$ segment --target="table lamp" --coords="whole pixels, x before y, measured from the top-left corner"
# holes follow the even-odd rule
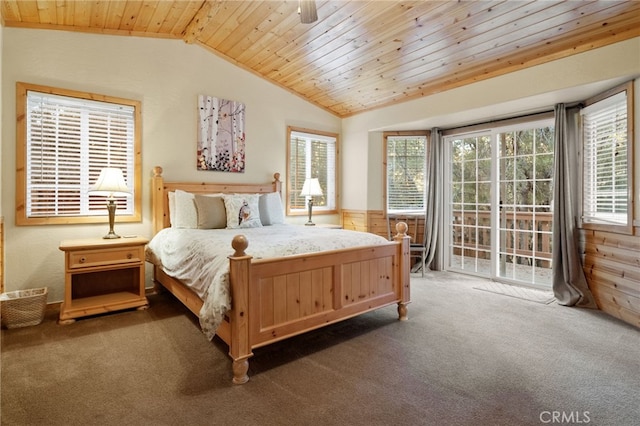
[[[90,194],[107,196],[107,206],[109,218],[109,233],[102,238],[109,239],[121,238],[114,231],[114,225],[116,206],[117,208],[115,196],[129,196],[131,192],[128,188],[124,179],[121,169],[109,167],[102,169],[98,178],[94,185],[89,190]]]
[[[315,225],[312,221],[313,196],[322,196],[323,194],[321,187],[317,178],[309,178],[305,180],[305,181],[300,195],[308,198],[308,221],[305,225],[309,226],[313,226]]]

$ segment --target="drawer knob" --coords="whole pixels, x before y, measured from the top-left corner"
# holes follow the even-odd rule
[[[84,263],[86,262],[86,258],[85,257],[81,257],[79,260],[80,263]]]
[[[132,259],[133,256],[132,253],[128,253],[127,255],[127,259]]]

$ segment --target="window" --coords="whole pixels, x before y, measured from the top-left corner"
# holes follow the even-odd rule
[[[385,135],[386,179],[386,206],[387,212],[398,213],[425,212],[426,201],[426,158],[427,134],[409,134]]]
[[[615,226],[631,232],[632,215],[631,198],[632,189],[631,166],[632,157],[631,152],[632,138],[631,127],[628,122],[631,109],[633,93],[632,82],[612,90],[587,102],[587,106],[581,110],[583,145],[583,205],[582,218],[583,224],[586,228]]]
[[[322,196],[314,197],[313,211],[317,214],[337,213],[337,171],[338,145],[338,136],[334,134],[290,127],[287,132],[288,136],[288,164],[287,213],[294,215],[307,214],[307,203],[305,197],[300,195],[306,178],[318,178],[323,194]]]
[[[17,204],[16,224],[21,225],[88,223],[102,223],[106,215],[105,198],[88,194],[89,188],[97,179],[103,167],[116,167],[121,169],[132,196],[118,198],[118,211],[116,217],[118,221],[141,221],[140,172],[140,103],[135,101],[17,82],[17,158],[16,197]]]

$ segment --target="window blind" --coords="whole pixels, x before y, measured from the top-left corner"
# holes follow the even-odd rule
[[[583,221],[621,225],[626,225],[628,220],[628,186],[627,105],[626,90],[586,107],[581,112],[582,117],[584,153],[583,170],[584,185],[583,190]]]
[[[103,167],[116,167],[122,170],[129,189],[133,192],[134,170],[134,107],[126,105],[68,97],[32,91],[27,91],[26,192],[26,217],[75,216],[105,215],[105,197],[88,194],[89,187],[96,181]],[[133,197],[118,198],[118,215],[134,214]]]
[[[421,212],[425,210],[426,186],[426,136],[387,136],[387,212]]]
[[[336,138],[322,135],[293,131],[290,136],[289,181],[289,205],[291,210],[307,210],[306,198],[299,195],[307,178],[318,178],[323,194],[322,196],[314,197],[314,210],[336,210]]]

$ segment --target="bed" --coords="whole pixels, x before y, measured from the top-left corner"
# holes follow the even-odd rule
[[[199,207],[204,203],[212,203],[207,197],[221,196],[225,202],[243,194],[249,199],[280,199],[282,185],[276,172],[273,182],[260,184],[167,182],[163,179],[161,167],[154,167],[152,182],[153,237],[147,248],[147,258],[154,266],[154,280],[158,290],[167,289],[199,318],[205,334],[210,338],[215,334],[228,345],[234,385],[248,382],[249,357],[253,356],[253,349],[392,304],[397,304],[399,320],[407,320],[407,306],[410,302],[410,273],[409,238],[406,234],[406,224],[397,224],[397,234],[392,241],[360,240],[357,247],[342,247],[342,233],[354,233],[370,239],[372,234],[350,231],[274,223],[269,226],[232,229],[173,229],[180,220],[174,216],[178,195],[196,197],[194,203]],[[182,269],[202,271],[209,263],[201,258],[199,266],[187,268],[174,267],[160,256],[164,248],[175,253],[195,250],[195,241],[213,238],[214,233],[228,243],[212,243],[226,250],[222,272],[210,271],[225,284],[220,291],[207,288],[199,277],[191,279],[190,272],[175,272]],[[337,240],[332,249],[298,254],[281,251],[277,255],[267,254],[265,246],[279,246],[275,235],[290,232],[308,241]],[[223,299],[228,292],[229,305],[211,305],[214,292]],[[227,214],[229,225],[235,228],[236,215]],[[189,254],[182,257],[197,258],[201,256]],[[260,203],[261,217],[264,208]]]

